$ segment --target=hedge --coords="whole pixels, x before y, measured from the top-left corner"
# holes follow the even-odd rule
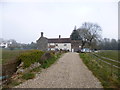
[[[26,68],[30,66],[32,64],[36,62],[40,62],[39,61],[41,57],[44,53],[43,51],[37,50],[31,50],[26,52],[25,52],[21,54],[20,55],[18,58],[18,60],[20,60],[24,63],[23,67]]]

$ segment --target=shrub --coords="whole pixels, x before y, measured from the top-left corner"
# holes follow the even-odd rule
[[[54,51],[49,51],[49,53],[52,53],[50,54],[55,55],[56,52]]]
[[[31,72],[40,72],[41,71],[41,67],[37,67],[33,69],[32,68]]]
[[[44,53],[43,51],[35,50],[32,50],[25,52],[21,54],[18,58],[18,60],[20,60],[24,63],[23,67],[24,65],[24,68],[28,67],[32,64],[36,62],[39,62],[39,60]]]
[[[35,76],[35,74],[31,73],[25,73],[24,75],[23,73],[22,79],[28,80],[29,79],[33,79]]]
[[[62,54],[58,53],[60,54],[55,55],[48,59],[43,61],[43,64],[40,66],[43,68],[47,68],[51,66],[60,56]]]
[[[39,61],[42,65],[46,60],[48,60],[54,56],[55,55],[51,52],[47,52],[43,54]]]

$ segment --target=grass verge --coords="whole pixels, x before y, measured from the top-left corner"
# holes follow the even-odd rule
[[[58,60],[59,57],[60,59],[61,54],[60,53],[56,55],[55,55],[49,59],[44,61],[42,65],[40,66],[45,69],[46,68],[50,67],[54,62]]]
[[[81,57],[84,63],[88,68],[88,69],[92,71],[95,76],[100,80],[102,85],[103,85],[104,88],[120,88],[120,70],[116,69],[117,68],[112,68],[112,69],[111,71],[111,67],[108,65],[104,63],[99,60],[96,59],[98,58],[96,58],[89,53],[80,53],[80,57]]]
[[[25,73],[24,75],[23,73],[22,79],[28,80],[29,79],[33,79],[35,76],[35,74],[31,73]]]
[[[39,67],[41,66],[37,67],[31,70],[30,72],[37,73],[35,72],[40,72],[41,71],[41,67]]]
[[[120,59],[118,57],[119,52],[120,54],[120,50],[99,50],[101,51],[95,54],[97,54],[101,56],[105,57],[118,61],[120,61]]]

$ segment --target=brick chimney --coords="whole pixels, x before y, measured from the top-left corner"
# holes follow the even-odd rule
[[[43,32],[41,32],[41,37],[43,37]]]
[[[59,35],[59,40],[61,37],[61,35]]]

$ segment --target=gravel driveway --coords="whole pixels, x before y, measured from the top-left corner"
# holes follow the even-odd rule
[[[97,78],[93,75],[83,63],[81,59],[80,60],[79,55],[80,54],[76,53],[68,52],[70,53],[65,53],[57,62],[47,69],[42,71],[40,74],[37,74],[36,78],[29,80],[23,83],[18,86],[15,87],[17,88],[102,88],[101,84]]]

